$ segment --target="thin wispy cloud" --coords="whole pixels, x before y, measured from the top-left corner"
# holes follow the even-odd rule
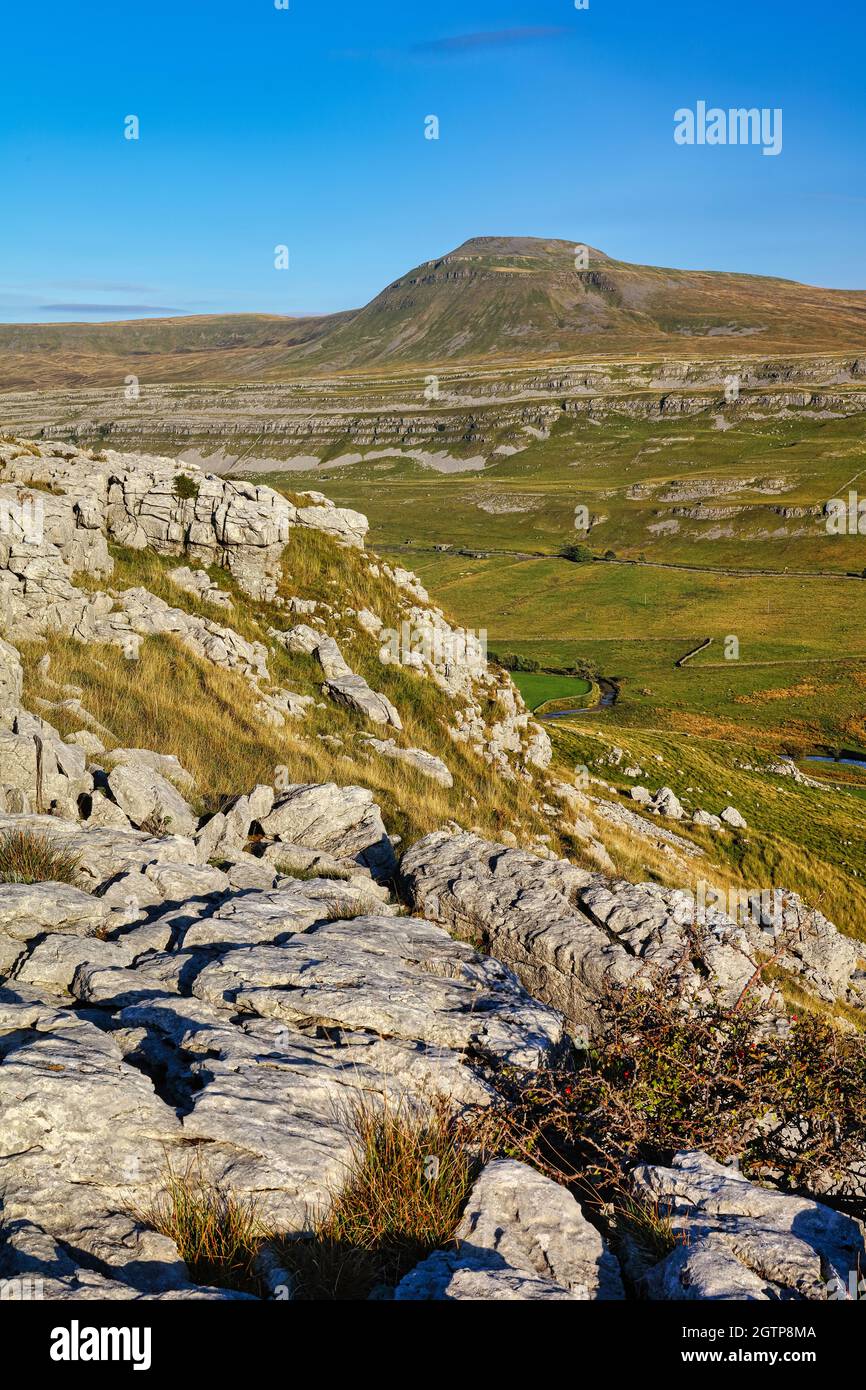
[[[43,281],[43,292],[51,290],[82,291],[88,291],[100,293],[144,294],[158,292],[153,286],[137,283],[104,281],[87,279],[71,280]]]
[[[500,30],[475,32],[426,41],[413,45],[412,52],[446,56],[455,56],[498,48],[520,46],[570,35],[572,31],[562,26],[527,26]]]
[[[499,30],[474,32],[421,41],[404,48],[348,48],[335,51],[331,56],[335,59],[356,62],[374,62],[390,67],[403,67],[408,63],[420,64],[434,60],[448,60],[477,54],[481,55],[503,49],[524,47],[546,41],[573,38],[573,30],[560,26],[527,26]]]
[[[45,304],[38,306],[41,312],[70,312],[111,314],[130,313],[178,313],[177,309],[165,306],[128,303],[98,303],[65,302],[61,303]]]

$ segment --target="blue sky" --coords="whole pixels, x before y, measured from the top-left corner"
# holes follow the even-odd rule
[[[4,18],[5,59],[0,94],[0,320],[9,321],[99,320],[168,312],[326,312],[363,304],[398,274],[477,235],[514,234],[571,238],[630,261],[782,275],[816,284],[866,288],[866,7],[854,0],[730,0],[710,6],[687,0],[595,0],[579,11],[572,0],[363,0],[291,0],[287,11],[268,0],[150,0],[138,7],[97,0],[42,0],[38,6],[8,6]],[[673,142],[674,111],[702,100],[712,105],[782,108],[785,144],[776,159],[753,147],[681,147]],[[290,247],[290,270],[274,270],[274,246]],[[424,140],[424,118],[439,116],[440,140]],[[140,140],[123,139],[127,115],[140,117]]]

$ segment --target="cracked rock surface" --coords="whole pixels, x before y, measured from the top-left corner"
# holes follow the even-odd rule
[[[866,1258],[862,1230],[854,1220],[819,1203],[760,1187],[699,1151],[675,1155],[671,1168],[640,1166],[634,1174],[635,1190],[668,1214],[679,1241],[674,1251],[645,1275],[645,1292],[655,1299],[698,1299],[777,1300],[785,1298],[829,1300],[848,1288],[850,1271],[860,1271]]]
[[[757,959],[777,951],[779,960],[821,998],[861,1005],[866,995],[862,947],[792,893],[782,895],[784,911],[767,917],[758,895],[744,924],[717,908],[702,908],[690,893],[649,883],[637,884],[580,869],[566,861],[539,857],[462,832],[437,831],[417,842],[405,855],[401,865],[417,909],[481,945],[512,967],[532,994],[562,1011],[574,1026],[597,1027],[597,1004],[606,986],[634,983],[650,985],[660,971],[677,976],[697,1003],[713,994],[730,1007],[754,976]],[[753,992],[781,1016],[783,1003],[769,985],[753,983]]]
[[[145,1227],[135,1214],[160,1190],[168,1166],[182,1172],[193,1157],[207,1177],[259,1202],[261,1215],[282,1231],[302,1230],[344,1179],[350,1157],[350,1105],[359,1095],[406,1097],[423,1106],[439,1095],[457,1107],[490,1103],[486,1066],[495,1059],[536,1067],[555,1054],[562,1040],[562,1019],[529,996],[506,967],[451,938],[442,928],[369,898],[376,885],[324,879],[299,880],[272,873],[269,888],[233,888],[225,872],[199,866],[193,841],[51,821],[51,830],[81,853],[89,892],[64,884],[0,885],[0,1190],[5,1234],[0,1256],[4,1270],[37,1269],[61,1297],[104,1297],[198,1296],[173,1244]],[[133,914],[111,902],[118,875],[154,885],[153,901]]]

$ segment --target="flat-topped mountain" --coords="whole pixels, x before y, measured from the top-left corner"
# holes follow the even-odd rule
[[[517,360],[555,355],[633,353],[662,350],[691,357],[695,339],[705,354],[714,340],[728,352],[737,340],[754,338],[759,351],[769,342],[794,344],[862,342],[866,319],[866,294],[814,289],[783,280],[710,271],[684,271],[618,262],[597,249],[565,241],[530,238],[474,238],[442,258],[417,267],[393,283],[359,313],[300,350],[300,355],[345,366],[489,359]]]
[[[405,273],[361,309],[332,315],[294,318],[253,314],[202,316],[101,324],[9,325],[0,327],[0,387],[101,384],[124,379],[131,370],[150,381],[236,381],[411,368],[423,371],[464,362],[513,363],[558,358],[628,357],[661,354],[685,358],[726,356],[736,349],[747,353],[860,350],[866,336],[866,292],[818,288],[774,278],[716,271],[667,269],[618,261],[578,242],[530,237],[480,237]]]

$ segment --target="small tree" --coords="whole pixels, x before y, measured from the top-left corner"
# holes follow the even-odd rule
[[[561,548],[559,552],[560,557],[574,563],[585,563],[593,560],[593,553],[589,547],[585,545],[577,543],[571,543]]]
[[[180,500],[198,499],[200,489],[198,483],[192,478],[187,475],[181,474],[177,474],[174,480],[174,496]]]

